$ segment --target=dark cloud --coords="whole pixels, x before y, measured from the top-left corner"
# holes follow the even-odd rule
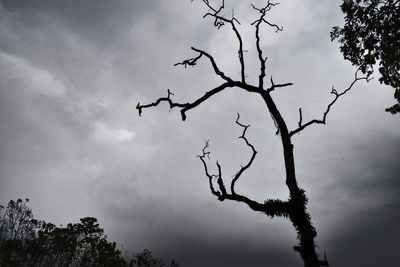
[[[104,1],[42,1],[2,0],[0,6],[0,200],[4,202],[16,197],[30,197],[37,217],[58,223],[75,221],[84,216],[97,216],[111,238],[124,245],[124,250],[137,251],[146,247],[167,258],[175,258],[185,266],[293,266],[301,264],[298,256],[291,248],[296,242],[296,234],[288,221],[269,219],[237,203],[221,203],[212,197],[200,163],[196,157],[204,144],[204,139],[211,139],[212,162],[219,159],[227,180],[247,158],[250,153],[238,138],[240,131],[234,123],[236,112],[240,112],[244,123],[251,123],[248,135],[259,151],[254,166],[238,183],[238,190],[260,201],[272,197],[287,198],[280,140],[263,102],[253,96],[235,89],[223,93],[188,113],[187,121],[181,122],[179,111],[169,110],[167,104],[145,112],[139,119],[135,107],[138,102],[146,103],[166,94],[167,87],[172,90],[177,101],[192,101],[220,82],[204,58],[195,68],[172,67],[175,62],[194,56],[191,45],[210,51],[226,74],[238,77],[237,43],[228,27],[216,30],[211,27],[212,20],[202,19],[205,10],[200,1]],[[336,105],[329,116],[327,126],[310,128],[294,138],[299,181],[310,197],[310,211],[319,234],[320,253],[326,249],[333,266],[378,266],[396,262],[394,250],[399,233],[394,223],[399,220],[399,130],[398,118],[384,113],[383,109],[392,98],[391,92],[373,81],[368,85],[360,84]],[[268,57],[267,70],[276,82],[295,82],[293,87],[275,91],[273,96],[293,129],[298,123],[298,108],[303,107],[304,120],[322,116],[329,99],[332,84],[339,90],[345,88],[353,77],[353,67],[343,62],[336,46],[329,42],[329,27],[340,23],[341,14],[336,2],[283,1],[271,15],[271,20],[284,26],[284,32],[276,34],[266,28],[262,43]],[[250,41],[255,33],[245,18],[254,18],[254,10],[244,1],[227,1],[227,17],[233,7],[242,24],[239,29],[244,33],[248,81],[256,81],[259,69],[254,44]]]
[[[329,255],[332,264],[339,266],[389,266],[398,263],[397,250],[400,234],[397,228],[398,222],[400,218],[399,211],[400,205],[398,201],[397,202],[379,206],[378,208],[370,208],[363,212],[355,212],[352,216],[348,216],[347,221],[344,221],[342,228],[330,240],[329,244],[331,248]]]
[[[324,196],[332,200],[337,199],[343,203],[336,208],[346,210],[347,215],[342,218],[337,226],[329,235],[328,247],[331,247],[330,256],[333,264],[340,266],[387,266],[397,262],[396,249],[400,233],[396,226],[400,218],[400,202],[398,198],[400,194],[400,182],[399,177],[400,167],[396,162],[400,155],[398,149],[400,145],[398,136],[389,136],[383,132],[378,137],[368,141],[353,140],[347,149],[349,152],[346,156],[351,163],[349,167],[343,169],[344,161],[341,165],[335,164],[337,169],[335,185],[330,185],[335,191],[325,188],[325,192],[330,192]],[[350,201],[341,201],[348,198]]]
[[[267,266],[298,266],[302,264],[300,260],[289,249],[285,248],[278,249],[273,247],[268,246],[263,248],[252,246],[251,241],[245,242],[242,240],[229,239],[227,238],[223,244],[206,244],[198,242],[194,239],[189,240],[184,238],[180,238],[177,241],[179,245],[166,251],[165,256],[176,255],[182,265],[187,266],[192,266],[196,267],[205,266],[215,267],[220,266],[252,266],[256,267]]]
[[[46,0],[35,0],[31,1],[15,0],[2,0],[3,6],[12,13],[17,15],[20,22],[27,26],[34,24],[45,24],[51,21],[56,24],[67,26],[71,31],[79,33],[83,39],[88,39],[98,46],[107,45],[118,40],[118,38],[123,38],[126,31],[131,25],[132,22],[137,21],[148,13],[155,12],[160,4],[156,1],[128,1],[120,0],[116,1],[96,0],[83,1],[75,0],[71,1],[65,0],[56,1]]]

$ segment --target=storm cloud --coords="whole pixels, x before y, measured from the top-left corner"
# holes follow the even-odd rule
[[[289,221],[282,219],[270,219],[237,203],[218,202],[211,194],[200,162],[196,157],[201,151],[205,139],[210,139],[211,160],[219,160],[228,179],[251,154],[238,137],[241,131],[235,124],[236,112],[240,112],[243,122],[252,124],[247,133],[259,152],[253,166],[237,184],[237,190],[259,201],[269,198],[287,198],[288,194],[284,181],[284,169],[279,137],[265,105],[253,96],[234,88],[215,97],[188,113],[187,121],[181,122],[179,111],[171,110],[165,105],[145,110],[140,118],[135,108],[138,102],[148,103],[172,90],[176,101],[186,102],[197,98],[220,82],[206,61],[201,61],[194,68],[173,67],[174,63],[193,56],[190,45],[210,52],[227,75],[239,77],[236,42],[230,28],[213,29],[211,20],[201,18],[206,11],[200,1],[179,0],[171,2],[158,0],[131,1],[1,0],[0,9],[0,200],[3,204],[18,197],[30,199],[35,217],[60,224],[77,221],[84,216],[96,216],[110,238],[122,245],[121,250],[130,253],[146,248],[165,258],[175,258],[184,266],[299,266],[301,261],[291,247],[296,244],[296,234]],[[299,182],[309,197],[309,209],[318,233],[319,252],[326,251],[332,266],[389,266],[398,263],[395,248],[400,236],[397,224],[400,219],[400,164],[400,118],[383,112],[392,100],[392,90],[380,85],[376,79],[368,83],[360,83],[336,104],[329,116],[327,125],[311,127],[294,137],[296,164]],[[346,88],[354,77],[354,66],[343,60],[336,44],[329,42],[330,27],[343,23],[338,1],[285,1],[271,11],[270,19],[285,28],[278,34],[264,27],[262,45],[267,56],[267,73],[277,82],[293,82],[294,86],[278,90],[272,95],[293,129],[298,121],[298,108],[302,107],[305,120],[321,116],[332,97],[329,93],[333,85],[338,91]],[[257,82],[259,69],[254,44],[254,31],[250,24],[257,15],[246,1],[226,1],[229,16],[232,8],[242,24],[239,28],[244,36],[248,81]],[[254,4],[261,6],[265,2],[256,0]]]

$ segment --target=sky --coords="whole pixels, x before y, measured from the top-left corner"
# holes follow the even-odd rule
[[[200,60],[194,68],[174,67],[175,63],[194,56],[191,46],[208,51],[227,75],[239,80],[240,73],[235,36],[229,27],[213,28],[211,19],[201,17],[208,11],[200,1],[124,0],[107,1],[103,0],[0,0],[0,201],[4,206],[10,199],[29,198],[35,217],[59,224],[73,223],[86,216],[96,217],[111,240],[115,240],[126,255],[148,248],[156,255],[168,259],[174,258],[184,266],[301,266],[300,257],[290,248],[297,243],[296,234],[289,220],[278,218],[270,219],[240,203],[220,202],[212,196],[199,158],[205,139],[210,139],[211,167],[218,158],[227,180],[250,158],[251,152],[238,137],[242,133],[235,123],[237,111],[241,114],[241,122],[251,124],[247,136],[259,152],[253,165],[237,183],[236,191],[258,201],[273,198],[288,199],[288,191],[285,186],[282,149],[271,118],[261,99],[235,88],[224,91],[188,113],[183,123],[178,110],[169,110],[167,104],[144,110],[140,118],[135,108],[138,102],[145,104],[167,95],[167,88],[174,93],[173,100],[184,103],[194,100],[221,83],[206,60]],[[398,251],[400,212],[400,118],[383,111],[393,103],[393,89],[380,85],[377,77],[368,83],[361,81],[335,104],[327,119],[327,125],[312,126],[293,137],[298,182],[306,191],[313,223],[317,230],[318,252],[326,251],[331,266],[393,266],[399,264]],[[273,76],[275,83],[293,82],[293,86],[275,90],[273,97],[291,129],[295,129],[298,122],[298,109],[302,107],[304,121],[321,117],[332,97],[331,86],[342,92],[354,79],[355,67],[343,59],[337,44],[330,41],[329,33],[332,27],[344,23],[338,1],[283,0],[268,15],[268,20],[284,27],[280,34],[267,27],[262,28],[261,45],[267,57],[267,77]],[[247,82],[256,84],[259,71],[252,22],[258,17],[248,1],[226,0],[226,17],[234,10],[244,42]],[[265,1],[253,0],[256,6],[264,5]]]

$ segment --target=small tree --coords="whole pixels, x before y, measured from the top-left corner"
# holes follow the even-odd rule
[[[226,200],[240,202],[248,205],[252,210],[266,214],[269,218],[278,217],[285,217],[291,221],[298,235],[299,243],[294,246],[294,250],[299,253],[306,267],[329,266],[325,255],[324,260],[318,257],[315,248],[316,231],[312,224],[311,219],[306,207],[308,202],[305,192],[298,184],[296,178],[292,137],[314,124],[325,124],[330,111],[339,98],[351,90],[355,83],[361,80],[368,80],[370,73],[366,72],[366,76],[359,76],[359,71],[365,73],[362,67],[357,70],[353,80],[347,88],[341,91],[332,88],[331,93],[334,96],[321,117],[304,122],[301,108],[299,108],[299,119],[297,128],[290,130],[287,125],[287,121],[280,111],[273,98],[272,94],[277,89],[293,85],[289,83],[276,83],[271,76],[268,84],[265,80],[266,74],[266,64],[267,58],[264,54],[260,44],[261,34],[261,28],[265,25],[278,32],[283,31],[281,27],[267,19],[268,12],[279,3],[268,1],[264,7],[251,6],[259,14],[258,19],[251,23],[254,28],[254,42],[258,57],[260,70],[258,78],[258,84],[252,85],[246,81],[246,68],[242,36],[238,29],[239,21],[233,14],[229,19],[224,13],[224,0],[219,7],[215,7],[207,0],[201,0],[209,10],[203,18],[211,18],[215,27],[219,29],[225,26],[230,26],[233,33],[236,37],[238,45],[238,58],[240,65],[240,79],[236,80],[226,75],[218,66],[212,55],[203,50],[194,47],[190,48],[195,52],[196,56],[175,64],[175,66],[181,65],[185,67],[194,66],[202,59],[206,59],[211,65],[215,73],[222,81],[220,85],[206,92],[202,97],[187,103],[177,103],[172,98],[173,94],[168,89],[166,97],[162,97],[151,103],[147,104],[138,103],[136,107],[140,116],[144,109],[154,107],[164,102],[168,103],[171,109],[179,108],[183,122],[187,118],[186,113],[204,103],[217,94],[234,87],[256,95],[264,102],[276,126],[276,134],[280,136],[282,144],[286,175],[285,182],[290,192],[288,200],[268,199],[261,203],[237,192],[235,185],[246,170],[250,168],[257,154],[257,150],[247,138],[246,133],[250,125],[246,125],[240,122],[240,114],[237,115],[236,123],[242,130],[242,135],[239,137],[251,151],[251,156],[245,165],[240,167],[228,186],[226,179],[222,174],[222,167],[220,163],[216,162],[217,173],[211,173],[207,163],[210,158],[209,145],[207,140],[201,154],[198,157],[202,163],[209,185],[212,194],[220,201]]]
[[[29,239],[34,237],[36,228],[38,225],[38,221],[34,219],[31,209],[27,205],[29,199],[22,200],[21,198],[16,201],[10,200],[6,208],[0,205],[0,241],[10,240],[15,239]]]

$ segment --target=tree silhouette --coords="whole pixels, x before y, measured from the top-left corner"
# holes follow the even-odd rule
[[[34,219],[31,209],[27,205],[29,199],[22,200],[21,198],[16,201],[10,200],[6,208],[0,205],[0,241],[15,239],[29,239],[34,237],[37,228],[39,224],[37,220]]]
[[[341,8],[345,16],[345,25],[342,27],[335,26],[331,33],[331,40],[337,39],[340,44],[340,50],[343,54],[344,58],[350,61],[355,65],[360,66],[361,71],[365,74],[371,74],[376,63],[379,63],[380,82],[395,88],[394,98],[399,102],[386,109],[386,111],[395,114],[400,112],[400,1],[396,0],[344,0]]]
[[[24,201],[20,199],[16,201],[10,200],[6,208],[0,205],[0,266],[127,266],[126,261],[121,257],[121,253],[116,247],[116,243],[108,241],[103,229],[100,228],[96,218],[88,217],[82,218],[79,223],[69,224],[65,227],[56,227],[53,223],[48,223],[34,219],[31,210],[27,205],[28,199]]]
[[[195,57],[184,60],[175,64],[175,66],[193,67],[202,59],[208,61],[215,73],[223,81],[220,85],[208,91],[199,98],[187,103],[177,103],[172,98],[173,94],[168,88],[166,97],[162,97],[151,103],[147,104],[138,103],[136,107],[140,116],[144,109],[154,107],[164,102],[168,103],[171,109],[176,108],[180,110],[182,120],[185,121],[187,117],[186,113],[225,90],[235,87],[257,96],[261,98],[270,114],[276,127],[276,134],[280,136],[282,144],[286,175],[285,182],[290,192],[288,200],[268,199],[261,203],[237,192],[235,185],[242,175],[252,164],[257,154],[256,149],[246,137],[246,133],[250,126],[240,122],[240,114],[237,115],[236,124],[243,129],[240,138],[251,151],[251,156],[247,163],[239,169],[231,181],[229,187],[226,186],[226,180],[222,174],[222,167],[220,163],[216,162],[217,173],[211,173],[207,163],[210,158],[209,144],[207,140],[201,154],[198,157],[203,165],[205,174],[208,179],[211,192],[219,201],[229,200],[247,204],[252,210],[266,214],[269,218],[278,217],[284,217],[289,219],[297,232],[299,243],[292,248],[299,253],[306,267],[329,266],[325,255],[323,259],[319,258],[315,248],[316,231],[312,224],[310,216],[307,210],[307,198],[305,192],[298,184],[296,178],[292,138],[296,134],[300,133],[308,127],[315,124],[325,124],[329,113],[338,99],[352,89],[355,83],[361,80],[368,81],[370,73],[364,71],[363,66],[359,67],[355,73],[354,79],[347,88],[341,91],[332,88],[331,92],[333,98],[320,118],[303,121],[302,109],[299,107],[299,119],[297,128],[290,130],[284,117],[275,102],[272,94],[279,88],[290,86],[293,83],[276,83],[271,76],[269,80],[269,86],[265,83],[267,58],[264,54],[260,43],[261,35],[261,28],[265,25],[278,32],[282,31],[282,27],[268,20],[267,15],[270,10],[278,4],[269,1],[262,7],[250,6],[259,14],[258,19],[251,23],[254,28],[254,41],[258,57],[260,71],[258,77],[258,84],[252,85],[246,81],[245,62],[242,36],[237,27],[241,22],[232,14],[230,18],[224,14],[224,0],[220,6],[215,7],[207,0],[201,0],[209,10],[202,18],[211,18],[215,27],[219,29],[229,25],[238,43],[238,58],[240,65],[240,79],[236,80],[226,75],[218,66],[213,56],[203,50],[194,47],[190,48],[196,53]],[[360,70],[366,76],[359,76]]]
[[[85,267],[89,266],[136,267],[160,267],[167,266],[162,259],[154,257],[150,250],[145,249],[140,253],[134,254],[132,259],[129,262],[121,256],[121,252],[116,247],[116,243],[108,241],[103,229],[99,225],[96,218],[90,217],[81,218],[79,223],[69,223],[66,227],[60,226],[58,227],[51,223],[34,219],[32,211],[28,206],[29,199],[19,199],[16,201],[10,200],[6,208],[0,205],[0,266],[8,267],[21,266],[29,266],[33,267],[38,266],[80,266]],[[169,266],[174,267],[179,267],[179,264],[173,259]]]
[[[164,263],[163,259],[154,257],[149,249],[145,249],[140,253],[134,254],[134,258],[131,262],[131,266],[138,267],[161,267],[166,266]],[[174,260],[172,260],[170,264],[171,267],[178,267],[181,265]]]

